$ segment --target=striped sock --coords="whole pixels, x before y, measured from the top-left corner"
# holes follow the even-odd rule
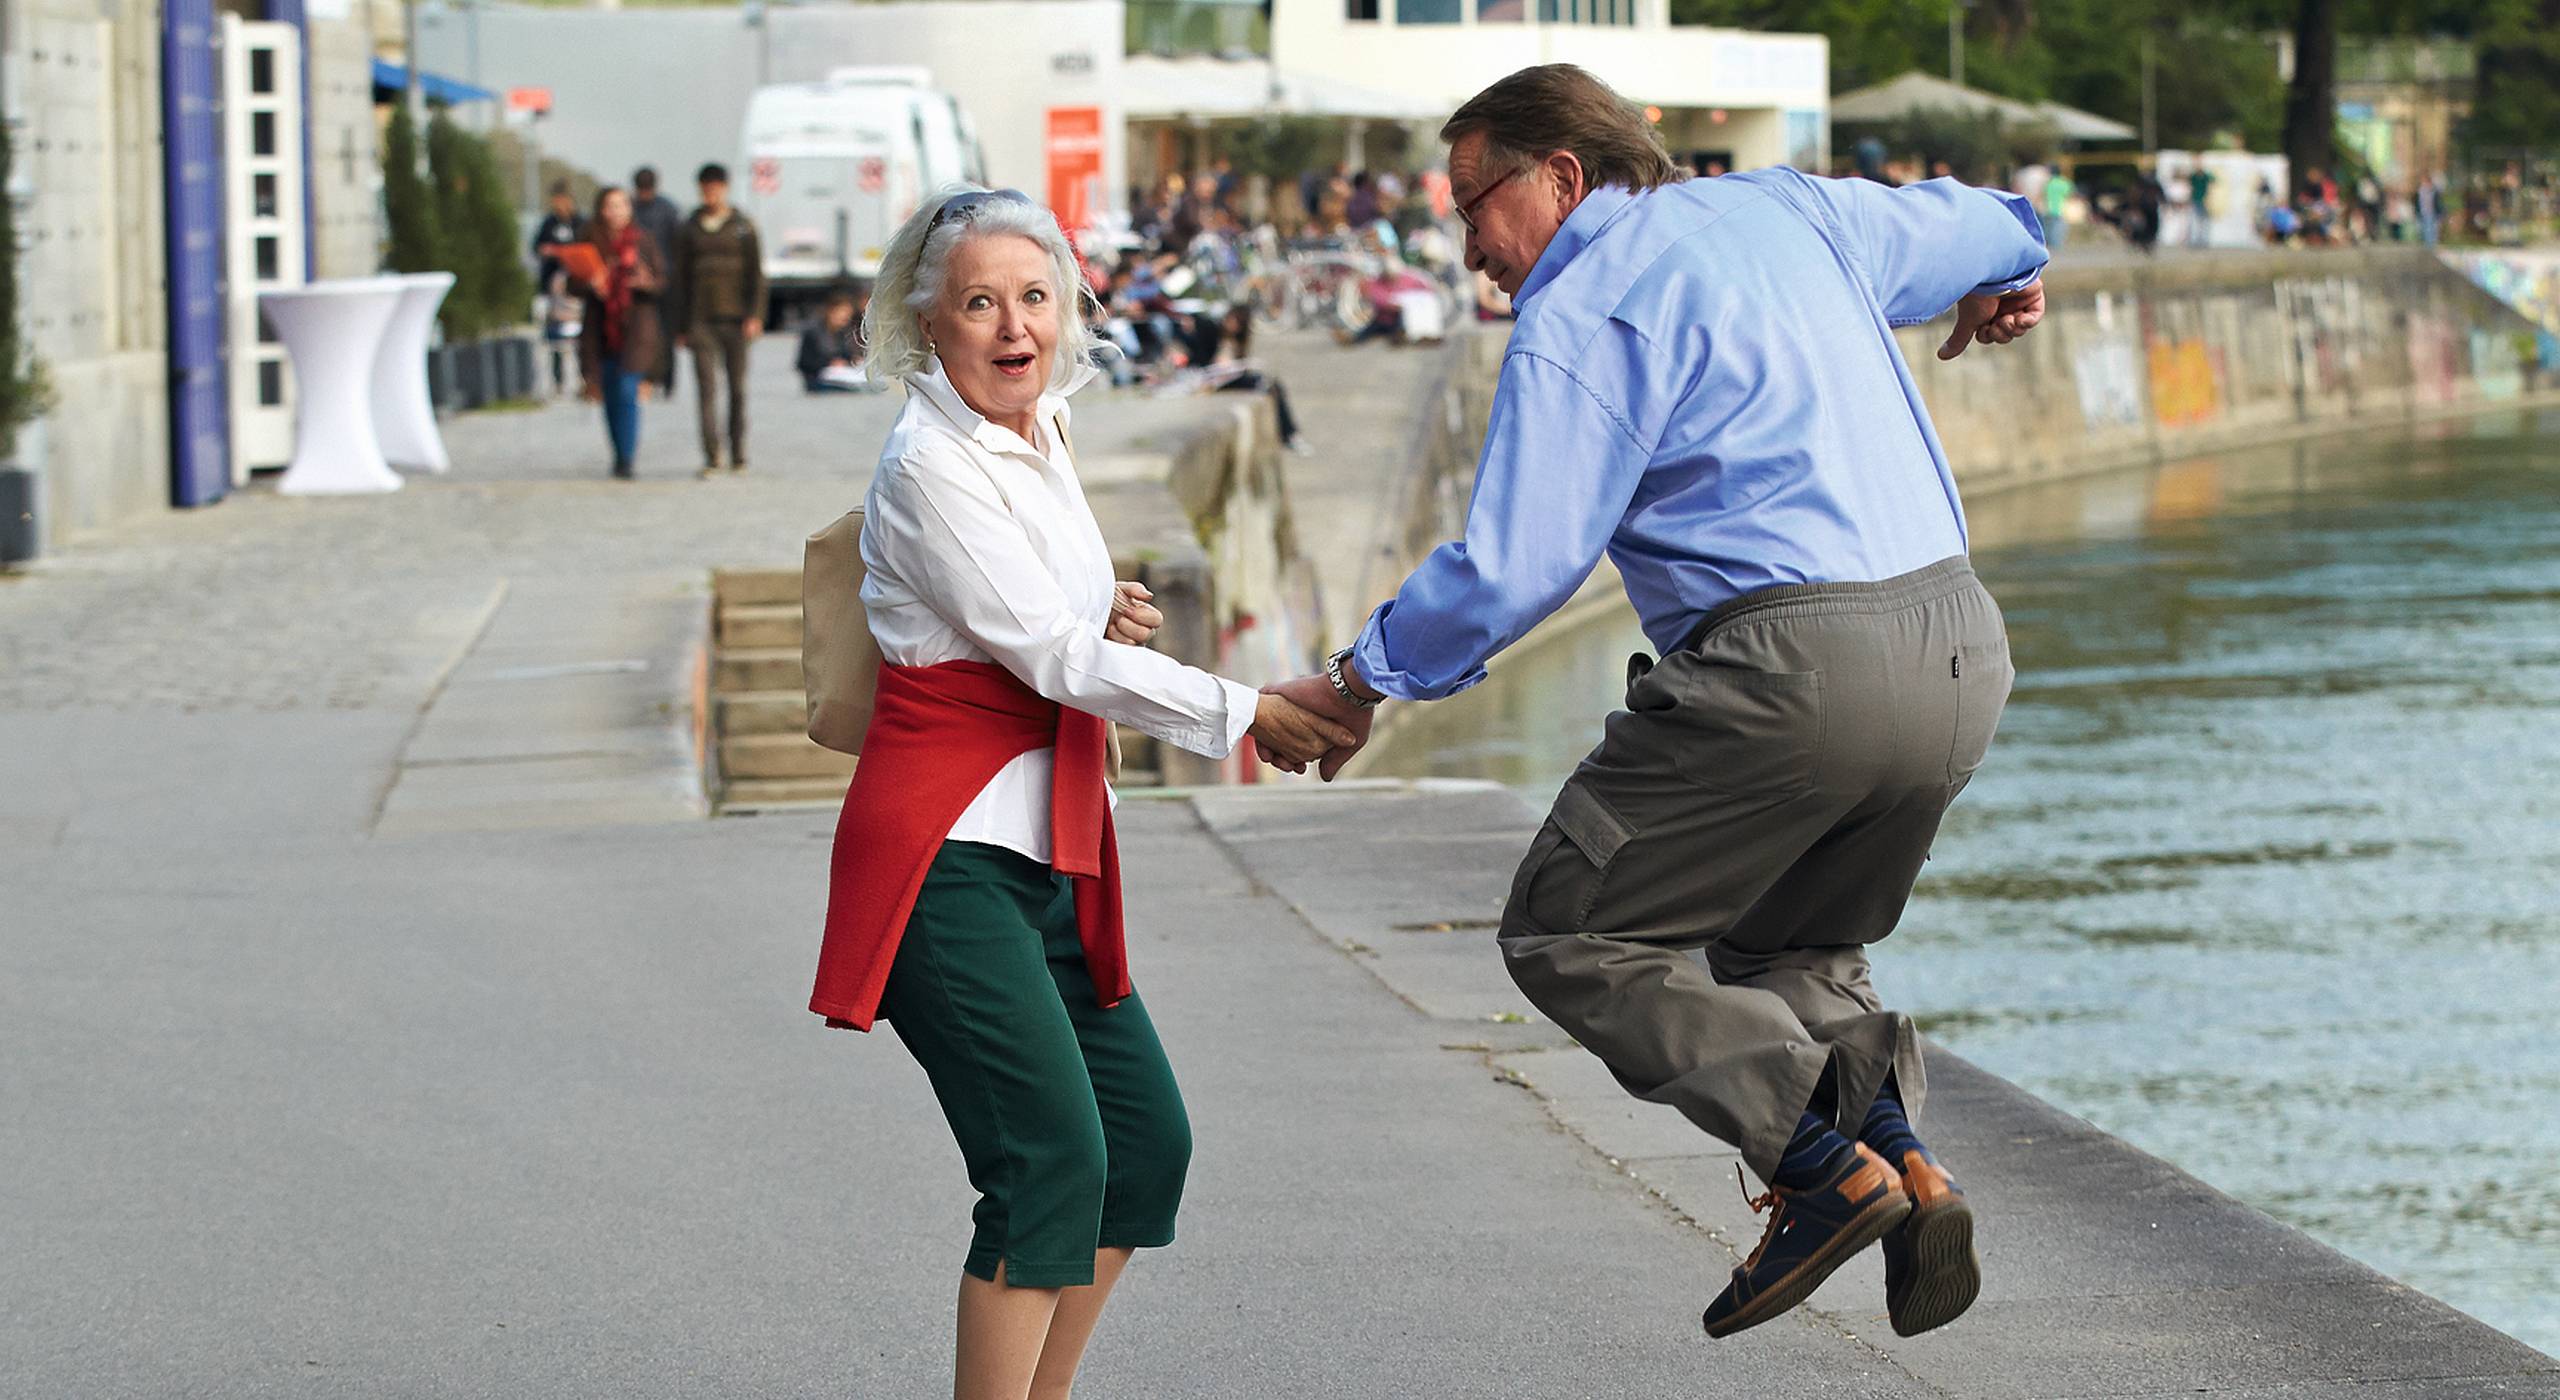
[[[1812,1112],[1805,1112],[1771,1179],[1771,1185],[1792,1190],[1803,1190],[1821,1185],[1835,1171],[1838,1157],[1852,1150],[1852,1144],[1832,1127],[1829,1121]]]
[[[1892,1082],[1888,1080],[1868,1111],[1859,1135],[1861,1140],[1898,1169],[1906,1154],[1915,1151],[1931,1162],[1936,1161],[1916,1136]]]

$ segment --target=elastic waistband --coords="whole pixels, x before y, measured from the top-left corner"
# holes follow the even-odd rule
[[[1679,650],[1695,650],[1719,630],[1748,621],[1759,622],[1783,617],[1890,612],[1944,598],[1978,585],[1967,556],[1954,556],[1896,577],[1874,582],[1826,583],[1774,586],[1732,599],[1711,610],[1685,637]]]

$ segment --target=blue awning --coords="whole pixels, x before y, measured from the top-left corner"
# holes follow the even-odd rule
[[[421,72],[419,79],[423,97],[430,103],[449,106],[496,100],[498,95],[491,91],[429,72]],[[372,82],[376,102],[397,101],[406,88],[408,73],[404,66],[377,58],[372,62]]]

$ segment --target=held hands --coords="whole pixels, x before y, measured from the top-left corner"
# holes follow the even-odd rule
[[[1948,339],[1938,348],[1937,359],[1950,361],[1962,353],[1967,344],[2006,345],[2033,329],[2043,319],[2045,300],[2040,281],[2010,293],[1967,295],[1956,303],[1956,323]]]
[[[1164,623],[1163,614],[1151,604],[1152,592],[1143,584],[1132,581],[1121,581],[1114,584],[1115,595],[1105,633],[1108,640],[1134,646],[1144,646]]]
[[[1254,722],[1249,731],[1262,758],[1287,771],[1303,772],[1308,763],[1322,760],[1328,765],[1327,778],[1333,761],[1327,754],[1346,749],[1354,751],[1365,738],[1365,724],[1357,735],[1348,727],[1275,691],[1267,690],[1260,695]]]
[[[1345,704],[1325,676],[1318,674],[1293,680],[1265,689],[1265,710],[1276,699],[1316,717],[1341,737],[1302,758],[1264,744],[1262,756],[1275,767],[1293,773],[1303,773],[1310,762],[1318,763],[1320,779],[1330,782],[1368,740],[1376,711]],[[1260,743],[1259,727],[1255,735]]]

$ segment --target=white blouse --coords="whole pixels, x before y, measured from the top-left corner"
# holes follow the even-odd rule
[[[1225,758],[1253,723],[1259,696],[1254,689],[1104,636],[1115,592],[1111,558],[1057,429],[1070,421],[1066,396],[1092,377],[1090,368],[1038,404],[1038,445],[974,412],[958,394],[937,359],[925,371],[905,377],[909,399],[889,434],[869,491],[861,547],[867,575],[860,597],[885,661],[908,667],[964,660],[998,663],[1045,698],[1103,717],[1203,756]],[[1052,748],[1022,754],[997,773],[961,816],[947,838],[998,845],[1046,863],[1051,857]]]

